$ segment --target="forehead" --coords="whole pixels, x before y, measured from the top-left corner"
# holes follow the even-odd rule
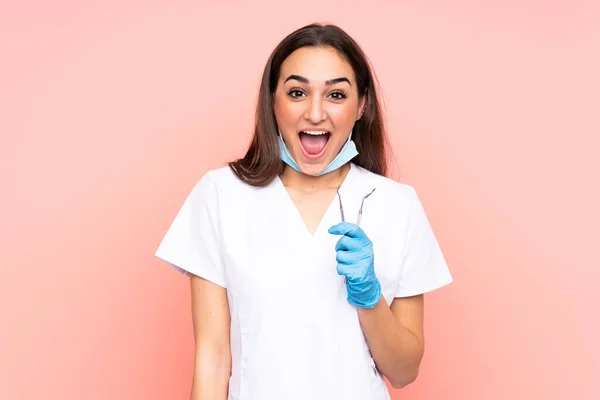
[[[299,75],[308,79],[311,83],[322,83],[327,80],[342,77],[346,77],[354,83],[354,73],[350,64],[334,49],[330,47],[303,47],[294,51],[281,65],[280,80],[285,79],[292,74]]]

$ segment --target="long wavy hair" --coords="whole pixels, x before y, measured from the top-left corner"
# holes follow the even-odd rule
[[[228,163],[234,174],[242,181],[253,186],[266,186],[283,171],[284,164],[280,157],[280,151],[278,141],[278,130],[273,107],[273,98],[280,75],[280,68],[285,59],[297,49],[308,46],[334,48],[351,66],[354,72],[360,101],[366,95],[366,106],[363,116],[355,124],[353,130],[353,138],[359,154],[351,161],[357,165],[380,175],[387,175],[388,159],[387,154],[388,144],[384,126],[381,107],[376,88],[376,78],[366,56],[356,42],[338,26],[328,24],[324,25],[314,23],[303,27],[293,32],[281,41],[271,54],[264,69],[256,108],[254,134],[248,149],[244,157]]]

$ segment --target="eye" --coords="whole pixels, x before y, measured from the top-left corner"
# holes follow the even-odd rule
[[[338,91],[334,92],[329,95],[331,96],[336,100],[342,100],[346,98],[347,98],[347,96],[344,92]]]
[[[298,98],[302,97],[303,94],[304,96],[304,92],[298,89],[293,89],[289,91],[288,90],[288,95],[293,98]]]

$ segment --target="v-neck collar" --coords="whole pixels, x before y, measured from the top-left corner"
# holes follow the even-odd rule
[[[322,216],[313,234],[310,232],[307,225],[304,220],[300,211],[294,202],[279,175],[275,179],[282,195],[283,200],[286,213],[289,211],[294,214],[293,220],[295,220],[294,224],[299,226],[298,230],[302,230],[302,236],[306,236],[310,238],[315,238],[321,235],[324,228],[326,227],[322,226],[329,220],[330,213],[337,212],[338,218],[337,217],[338,222],[341,222],[341,214],[339,210],[339,202],[337,193],[332,199],[326,210]],[[350,162],[350,168],[338,189],[339,192],[343,199],[346,191],[355,172],[356,166]],[[293,229],[297,229],[295,225]]]

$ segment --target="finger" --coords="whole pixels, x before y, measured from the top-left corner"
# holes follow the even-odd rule
[[[355,280],[359,279],[360,281],[360,269],[357,269],[354,265],[342,263],[338,263],[336,268],[338,275],[344,276],[351,280]]]
[[[338,263],[336,269],[338,274],[342,276],[346,276],[346,277],[350,276],[350,269],[349,265],[341,263]]]
[[[337,251],[352,251],[357,249],[359,245],[359,244],[356,239],[344,235],[337,241],[335,249]]]
[[[360,254],[359,252],[347,251],[338,251],[336,254],[336,260],[339,264],[343,264],[348,265],[348,266],[353,265],[360,260]]]
[[[355,238],[361,238],[365,236],[364,232],[362,230],[358,225],[348,222],[342,222],[333,226],[327,231],[331,234],[338,235],[344,235]]]

